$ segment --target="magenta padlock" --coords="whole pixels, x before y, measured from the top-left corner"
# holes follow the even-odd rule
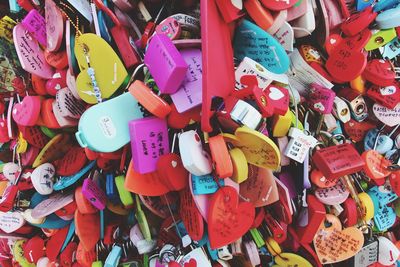
[[[160,156],[169,153],[169,145],[167,121],[156,117],[149,117],[141,119],[129,121],[129,125],[132,154],[132,160],[135,171],[142,174],[149,173],[157,170],[156,165]]]
[[[178,39],[181,33],[181,27],[178,21],[175,19],[171,17],[168,17],[159,24],[156,28],[156,33],[159,34],[164,34],[166,35],[172,40]]]
[[[201,50],[197,49],[186,49],[181,51],[182,56],[188,65],[188,70],[184,80],[179,88],[175,93],[171,94],[171,97],[178,112],[182,113],[195,107],[202,103],[202,55]]]
[[[334,101],[336,95],[335,92],[318,84],[314,83],[311,83],[311,87],[309,90],[308,98],[310,106],[310,108],[322,114],[329,114],[332,112]]]
[[[47,44],[46,24],[45,19],[36,9],[32,9],[25,17],[22,21],[22,24],[25,28],[41,45],[46,46]]]
[[[106,195],[103,190],[101,190],[95,182],[90,178],[86,178],[83,183],[82,188],[82,193],[87,200],[89,200],[91,204],[95,207],[100,210],[104,210],[106,206],[107,199]]]
[[[157,85],[161,93],[168,94],[175,93],[179,88],[185,77],[188,66],[182,56],[169,38],[163,34],[156,34],[152,37],[144,58],[144,62],[147,66]]]

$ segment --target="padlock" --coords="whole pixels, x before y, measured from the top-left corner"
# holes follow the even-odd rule
[[[302,131],[296,128],[292,127],[289,131],[288,135],[291,137],[291,138],[287,146],[286,145],[285,155],[290,158],[300,163],[303,163],[308,154],[310,149],[312,149],[317,145],[318,141],[313,137],[311,135],[307,135]]]
[[[340,97],[347,103],[351,113],[353,119],[354,119],[359,122],[364,121],[368,116],[368,112],[367,105],[363,96],[359,94],[355,91],[354,90],[342,89],[338,94],[339,98]]]

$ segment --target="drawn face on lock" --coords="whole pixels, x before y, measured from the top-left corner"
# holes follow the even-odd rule
[[[38,192],[43,195],[47,195],[52,193],[53,191],[53,178],[55,174],[55,170],[54,166],[50,163],[45,163],[35,168],[35,169],[32,173],[31,177],[32,183],[37,192]]]

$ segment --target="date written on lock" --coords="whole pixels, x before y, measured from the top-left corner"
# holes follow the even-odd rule
[[[340,145],[323,148],[315,152],[312,158],[313,162],[318,169],[323,173],[325,177],[331,181],[333,181],[343,176],[358,172],[362,170],[365,164],[362,158],[356,150],[351,144],[346,143]]]

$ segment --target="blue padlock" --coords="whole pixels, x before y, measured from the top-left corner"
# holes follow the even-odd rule
[[[112,174],[110,173],[106,175],[106,195],[109,200],[114,204],[119,204],[120,202],[120,200],[117,188],[115,182],[115,176]]]
[[[193,193],[196,195],[207,194],[211,194],[215,193],[218,189],[219,187],[217,183],[212,175],[209,174],[207,175],[200,176],[192,175],[191,181],[192,179],[192,183]],[[220,179],[218,182],[219,182],[220,186],[224,186],[224,180]]]
[[[107,257],[105,262],[104,267],[114,267],[118,266],[122,253],[122,249],[121,247],[116,245],[116,246],[113,247],[111,251]]]

